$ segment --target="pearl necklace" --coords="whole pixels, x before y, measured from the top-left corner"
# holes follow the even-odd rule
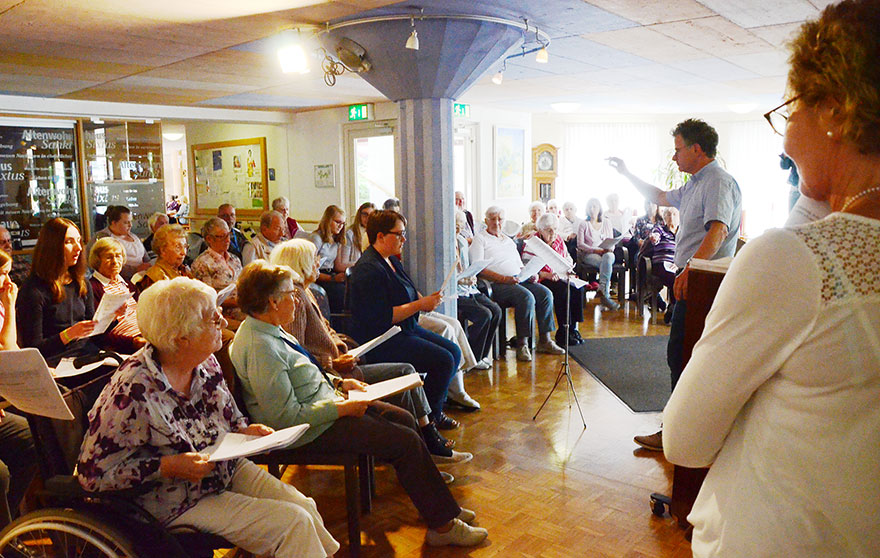
[[[854,196],[847,198],[844,204],[839,211],[842,212],[846,210],[851,204],[857,200],[866,196],[871,193],[880,191],[880,186],[876,186],[871,188],[867,188]]]

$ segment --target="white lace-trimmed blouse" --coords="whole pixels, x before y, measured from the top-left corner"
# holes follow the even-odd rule
[[[770,231],[746,245],[734,260],[706,320],[704,332],[664,412],[664,448],[669,461],[689,467],[712,466],[688,519],[694,525],[693,556],[812,557],[877,556],[880,540],[880,364],[880,221],[836,212],[820,221],[791,229]]]

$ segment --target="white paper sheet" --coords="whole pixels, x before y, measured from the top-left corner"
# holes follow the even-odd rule
[[[525,264],[516,277],[517,281],[520,283],[527,281],[534,276],[546,265],[543,259],[538,256],[534,256],[529,262]]]
[[[255,436],[229,432],[225,434],[219,443],[206,449],[205,452],[210,454],[209,462],[221,461],[263,453],[278,448],[289,446],[302,436],[309,427],[307,423],[279,430],[266,436]]]
[[[229,285],[217,293],[216,304],[218,307],[234,293],[236,288],[236,283],[234,282]]]
[[[82,367],[78,369],[73,366],[74,357],[61,358],[61,360],[55,368],[50,370],[55,378],[59,378],[70,377],[86,373],[104,365],[113,366],[119,366],[115,359],[108,357],[103,360]],[[131,355],[120,355],[125,360]]]
[[[576,288],[579,289],[584,287],[588,285],[588,282],[575,276],[571,276],[570,279],[570,284]]]
[[[604,240],[600,243],[599,248],[606,250],[611,250],[624,238],[622,234],[621,236],[616,237],[612,238],[608,238]]]
[[[491,262],[488,258],[483,260],[479,260],[472,263],[460,273],[459,273],[457,277],[459,280],[475,276],[484,270]]]
[[[401,331],[400,326],[393,326],[380,336],[361,345],[347,352],[350,356],[358,357],[363,354],[389,339]]]
[[[64,401],[44,359],[36,348],[27,348],[22,350],[0,351],[0,395],[16,407],[26,413],[64,420],[73,420],[74,416]]]
[[[117,294],[105,292],[94,314],[93,318],[97,323],[94,329],[88,336],[92,336],[104,333],[115,318],[116,313],[123,304],[132,296],[131,293],[125,293]]]
[[[423,382],[418,374],[409,374],[376,383],[368,386],[366,391],[352,390],[348,390],[348,396],[350,400],[359,401],[372,401],[384,398],[423,385]]]
[[[573,269],[573,264],[569,262],[541,239],[537,236],[533,236],[524,242],[527,249],[545,262],[551,269],[555,273],[561,277],[563,277]]]

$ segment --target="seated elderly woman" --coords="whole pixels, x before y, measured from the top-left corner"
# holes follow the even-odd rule
[[[537,200],[528,205],[529,221],[524,222],[516,238],[527,239],[536,234],[537,230],[537,219],[547,211],[543,201]]]
[[[442,412],[450,382],[459,369],[462,356],[458,345],[418,324],[420,313],[433,311],[441,301],[441,293],[437,292],[427,296],[421,296],[401,264],[399,257],[406,238],[406,219],[399,213],[387,210],[372,212],[367,224],[367,232],[371,245],[352,269],[350,281],[351,308],[353,319],[353,337],[359,342],[364,343],[384,333],[393,325],[398,325],[402,330],[392,341],[381,344],[365,355],[370,362],[407,362],[426,375],[424,388],[431,406],[431,416],[440,430],[457,428],[459,423]]]
[[[486,538],[488,531],[468,525],[475,517],[473,512],[460,508],[446,486],[421,437],[413,416],[405,410],[386,403],[351,400],[347,397],[348,391],[362,389],[365,384],[353,379],[343,379],[323,372],[314,362],[313,358],[281,325],[293,322],[296,306],[292,269],[285,266],[276,266],[259,259],[246,266],[238,282],[239,304],[248,315],[237,332],[230,352],[241,383],[243,399],[251,418],[277,428],[307,423],[311,426],[294,445],[318,449],[322,452],[351,452],[366,453],[388,462],[395,468],[399,481],[430,527],[426,539],[429,545],[477,545]]]
[[[356,360],[346,353],[350,348],[321,314],[316,301],[308,287],[314,281],[318,271],[318,262],[315,245],[304,238],[284,241],[273,249],[269,260],[272,264],[289,266],[302,280],[302,284],[294,280],[296,311],[291,322],[283,325],[284,330],[300,341],[307,351],[313,355],[322,369],[334,371],[342,377],[351,377],[373,383],[417,372],[412,365],[405,363],[385,363],[356,366]],[[430,407],[422,386],[392,397],[388,401],[409,411],[416,417],[422,435],[431,454],[436,456],[435,461],[463,461],[472,458],[471,454],[451,451],[456,442],[444,438],[429,419]]]
[[[172,225],[164,225],[155,231],[152,243],[153,249],[157,256],[156,261],[136,283],[137,288],[142,291],[158,281],[172,279],[179,276],[191,277],[191,270],[184,262],[187,250],[186,232],[181,225],[174,224]]]
[[[240,260],[233,254],[229,252],[230,238],[230,233],[228,225],[224,220],[218,217],[211,217],[202,228],[202,235],[209,248],[197,257],[192,266],[192,272],[193,276],[219,291],[234,283],[241,272],[242,266]],[[222,304],[224,315],[230,320],[230,324],[234,329],[244,317],[238,310],[236,296],[231,294]]]
[[[125,279],[130,280],[136,272],[145,270],[150,267],[147,251],[140,239],[135,235],[131,233],[132,223],[132,216],[131,211],[128,207],[120,205],[110,205],[105,212],[105,217],[107,221],[107,227],[94,234],[96,239],[111,237],[117,239],[124,247],[126,258],[121,274]]]
[[[90,427],[83,443],[77,469],[81,486],[90,491],[126,489],[150,484],[154,486],[135,499],[166,526],[189,526],[221,536],[249,552],[290,558],[306,556],[320,558],[334,554],[339,546],[325,528],[314,501],[247,460],[239,458],[212,464],[204,452],[227,431],[262,436],[274,430],[261,424],[250,424],[238,409],[212,353],[220,347],[224,319],[215,306],[216,292],[201,282],[183,277],[157,283],[141,295],[138,311],[138,323],[149,344],[122,364],[105,388],[89,414]]]
[[[538,273],[538,281],[553,293],[554,309],[558,327],[555,337],[557,344],[564,346],[566,342],[570,345],[578,345],[584,342],[577,328],[577,324],[583,320],[583,294],[581,289],[573,285],[569,285],[564,276],[560,276],[553,272],[549,265],[545,265]],[[548,245],[562,258],[569,264],[573,266],[573,262],[562,238],[558,233],[559,220],[554,214],[546,213],[539,218],[537,222],[538,238]],[[536,256],[527,245],[523,252],[523,261],[526,262]]]
[[[117,319],[116,325],[104,335],[104,343],[111,348],[122,353],[129,354],[144,346],[146,342],[138,327],[136,314],[137,308],[137,295],[135,287],[120,275],[126,257],[123,245],[112,237],[99,238],[92,247],[89,254],[89,265],[95,271],[90,279],[96,307],[106,293],[118,295],[125,294],[131,295],[125,303],[124,315]]]

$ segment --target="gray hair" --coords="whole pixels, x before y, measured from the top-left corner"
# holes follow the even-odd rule
[[[206,327],[213,327],[205,320],[216,311],[216,291],[205,283],[185,277],[178,277],[171,280],[157,282],[140,295],[137,306],[137,320],[140,331],[148,342],[162,351],[176,351],[183,338],[193,336]]]
[[[570,201],[563,203],[562,210],[571,209],[577,211],[577,207],[575,203]]]
[[[260,217],[260,229],[269,228],[272,224],[273,219],[277,217],[278,220],[283,222],[283,216],[276,211],[272,210],[267,210],[262,213]]]
[[[159,212],[154,212],[156,213],[151,214],[148,220],[148,226],[152,229],[155,225],[158,220],[163,217],[167,219],[167,214]]]
[[[186,232],[180,224],[166,224],[161,227],[154,233],[154,237],[152,243],[152,249],[158,256],[165,249],[168,244],[175,240],[186,239]]]
[[[467,219],[466,215],[463,211],[456,209],[454,219],[456,224],[460,224],[463,228],[467,226]]]
[[[202,228],[202,234],[203,238],[208,236],[218,229],[222,229],[228,232],[229,230],[228,224],[224,220],[219,217],[214,216],[208,219]]]
[[[278,211],[283,207],[290,208],[290,202],[288,198],[283,196],[280,196],[272,201],[271,205],[273,210]]]
[[[543,211],[545,211],[546,207],[544,203],[540,200],[536,200],[529,204],[528,209],[529,213],[534,209],[539,208]]]
[[[492,216],[498,215],[503,219],[505,214],[504,210],[499,206],[494,205],[487,208],[485,214],[485,218],[488,219]]]
[[[552,228],[557,231],[559,223],[558,217],[552,213],[545,213],[539,217],[536,222],[536,227],[538,231],[547,229]]]
[[[97,271],[100,266],[100,261],[104,254],[112,250],[125,256],[125,249],[122,243],[114,237],[103,237],[98,239],[92,247],[88,255],[88,263],[91,268]]]

